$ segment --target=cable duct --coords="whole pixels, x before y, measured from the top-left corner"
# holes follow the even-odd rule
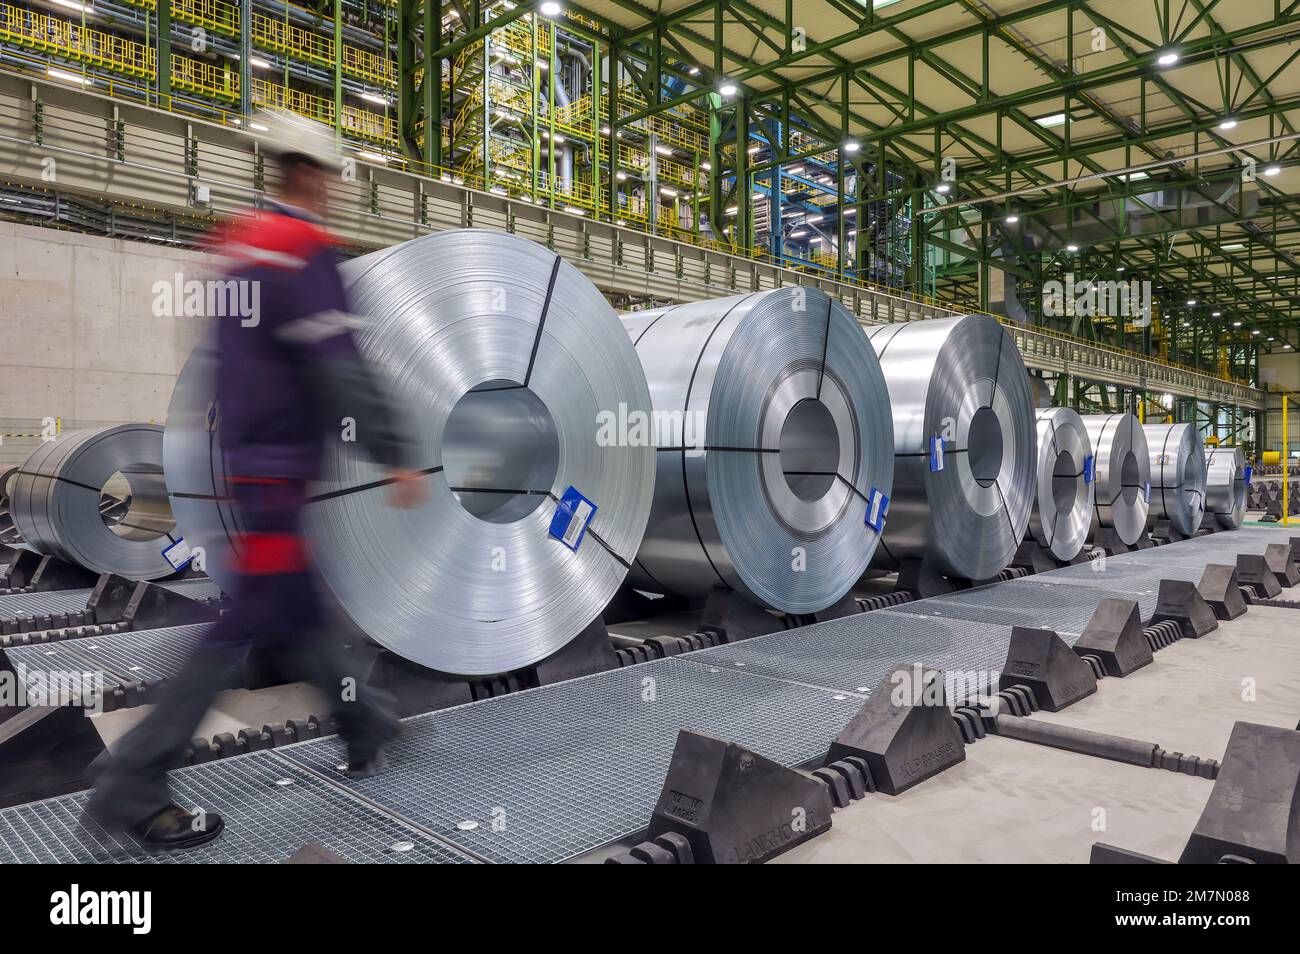
[[[889,397],[879,364],[858,322],[837,302],[816,288],[787,288],[624,315],[653,396],[657,469],[652,519],[632,572],[633,584],[645,590],[701,598],[716,586],[736,591],[774,610],[810,614],[836,603],[864,572],[874,551],[894,470]]]
[[[1088,433],[1095,460],[1095,510],[1092,525],[1093,532],[1101,526],[1112,528],[1123,543],[1132,546],[1145,531],[1150,506],[1151,484],[1151,466],[1146,437],[1137,418],[1131,414],[1086,415],[1081,418]]]
[[[1185,536],[1191,536],[1199,530],[1204,515],[1207,473],[1203,442],[1195,427],[1190,424],[1143,425],[1150,456],[1151,490],[1150,519],[1167,520],[1173,529]]]
[[[174,525],[163,476],[163,428],[150,424],[128,424],[96,429],[72,431],[37,447],[10,481],[11,515],[17,528],[30,548],[100,573],[115,573],[134,580],[155,580],[176,572],[162,554],[174,540]],[[106,488],[119,488],[127,507],[119,507],[112,519],[101,516],[101,500]]]
[[[366,317],[358,342],[410,427],[431,488],[430,500],[410,511],[387,507],[382,473],[352,441],[328,441],[325,477],[303,517],[321,574],[346,614],[377,643],[420,665],[458,675],[485,675],[520,669],[555,653],[597,618],[624,580],[650,515],[655,452],[647,437],[621,431],[616,422],[649,417],[650,397],[635,352],[613,310],[587,278],[544,248],[517,236],[482,229],[437,233],[359,258],[343,267],[354,311]],[[207,426],[213,351],[202,346],[188,362],[173,397],[168,445],[169,485],[186,533],[208,545],[211,573],[240,521],[228,504],[220,448]],[[596,507],[592,513],[570,497],[570,487]]]
[[[1029,530],[1034,540],[1060,561],[1072,561],[1082,550],[1088,537],[1094,509],[1094,492],[1092,451],[1087,431],[1079,415],[1071,408],[1050,408],[1037,413],[1038,460],[1035,501],[1029,524]]]
[[[1238,529],[1243,523],[1246,507],[1245,461],[1240,447],[1206,447],[1206,524],[1211,517],[1215,524],[1221,529]]]
[[[895,483],[890,518],[875,562],[888,569],[899,568],[906,559],[923,561],[942,574],[975,580],[991,578],[1010,562],[1025,533],[1033,503],[1036,459],[1033,400],[1028,375],[1013,340],[994,319],[983,316],[959,316],[874,327],[867,330],[888,384],[892,406],[895,455]]]

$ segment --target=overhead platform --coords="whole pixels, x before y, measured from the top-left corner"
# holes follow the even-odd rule
[[[1262,553],[1267,543],[1288,542],[1291,531],[1250,528],[1110,559],[1095,588],[1075,579],[1091,567],[1070,568],[1061,582],[1016,580],[909,605],[830,621],[413,717],[380,777],[357,781],[343,775],[344,745],[336,738],[324,738],[184,769],[173,775],[181,804],[219,812],[227,817],[227,832],[211,847],[166,861],[257,861],[284,856],[311,841],[352,860],[378,860],[396,832],[415,832],[406,840],[447,850],[446,860],[549,862],[589,858],[643,830],[659,794],[679,730],[687,729],[735,742],[790,767],[817,761],[893,664],[915,662],[950,671],[997,669],[1005,660],[1014,620],[966,619],[954,614],[1024,613],[1022,595],[1032,586],[1041,611],[1078,614],[1059,617],[1066,633],[1079,633],[1102,596],[1154,600],[1145,571],[1168,567],[1165,577],[1194,578],[1210,562],[1230,563],[1237,552]],[[1128,679],[1103,680],[1104,688],[1066,713],[1067,718],[1133,692],[1138,680],[1173,679],[1162,692],[1174,694],[1199,671],[1218,669],[1212,689],[1194,697],[1204,719],[1223,722],[1216,734],[1156,741],[1215,759],[1237,712],[1218,711],[1218,694],[1239,681],[1233,640],[1251,643],[1249,614],[1199,641],[1182,640]],[[0,860],[101,860],[110,847],[99,834],[79,833],[74,824],[83,796],[73,795],[0,811]],[[965,798],[984,798],[989,812],[1015,810],[1014,796],[1032,798],[1038,782],[1023,784],[1021,794],[1003,792],[1016,774],[998,764],[977,778],[970,767],[953,769],[939,779],[972,778],[968,792],[959,787],[949,798],[955,814]],[[1293,651],[1254,659],[1253,676],[1277,712],[1248,708],[1256,720],[1279,722],[1297,704],[1278,687],[1292,682],[1299,662]],[[1126,765],[1149,783],[1153,804],[1133,808],[1161,813],[1171,799],[1194,816],[1210,788],[1205,780]],[[998,738],[970,746],[972,766],[1003,751],[1028,751],[1024,765],[1050,765],[1051,759],[1088,759]],[[1145,713],[1120,709],[1107,730],[1148,737],[1158,728]],[[1300,642],[1300,613],[1266,607],[1277,639]],[[1061,784],[1094,785],[1104,795],[1113,766],[1066,773]],[[304,811],[287,810],[288,791],[306,791]],[[1191,653],[1200,661],[1179,675],[1173,669]],[[929,798],[934,785],[920,785],[910,797]],[[1013,818],[1002,823],[1010,839],[1020,831]],[[1182,813],[1169,827],[1185,833]],[[1049,625],[1039,613],[1031,625]]]

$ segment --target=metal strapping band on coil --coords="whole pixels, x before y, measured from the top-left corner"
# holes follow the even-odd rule
[[[623,317],[653,393],[658,453],[653,515],[632,573],[633,584],[649,591],[699,597],[718,587],[737,591],[775,610],[809,614],[827,608],[847,593],[866,568],[880,538],[868,519],[890,493],[894,466],[888,392],[876,358],[858,322],[837,302],[816,288],[781,289],[628,314]]]
[[[1095,486],[1088,469],[1093,467],[1092,450],[1086,429],[1078,414],[1070,408],[1050,408],[1039,412],[1037,417],[1038,463],[1035,503],[1028,528],[1036,542],[1050,551],[1058,560],[1070,561],[1080,553],[1087,539],[1093,515]]]
[[[1219,528],[1236,530],[1243,523],[1246,507],[1245,461],[1240,447],[1206,447],[1206,516],[1213,519]]]
[[[464,230],[434,234],[357,259],[344,266],[353,311],[364,317],[358,344],[414,434],[417,457],[432,485],[430,499],[412,511],[387,506],[384,474],[352,440],[327,441],[325,476],[303,520],[321,573],[347,615],[373,640],[407,659],[437,670],[466,676],[501,673],[531,665],[560,649],[599,615],[625,578],[649,518],[655,454],[648,437],[621,431],[617,422],[649,417],[650,397],[635,352],[610,305],[581,273],[532,241],[499,232]],[[186,532],[209,545],[208,570],[226,588],[218,556],[240,522],[229,502],[219,447],[206,425],[212,390],[200,382],[212,364],[212,351],[196,348],[173,397],[168,453],[169,485]],[[575,550],[549,533],[558,500],[571,486],[597,507]]]
[[[1124,544],[1133,545],[1145,531],[1150,504],[1147,498],[1147,490],[1151,482],[1151,467],[1146,438],[1139,420],[1131,414],[1083,415],[1082,420],[1089,436],[1095,460],[1095,512],[1093,530],[1100,526],[1112,528]]]
[[[68,432],[34,450],[11,480],[11,512],[15,525],[30,548],[100,573],[114,573],[136,580],[155,580],[175,572],[161,554],[176,539],[163,476],[163,427],[150,424],[130,424]],[[101,514],[103,491],[113,477],[120,476],[128,507],[118,507],[110,519]]]
[[[1192,424],[1150,424],[1143,427],[1149,449],[1152,488],[1150,514],[1150,520],[1166,519],[1174,529],[1189,537],[1200,528],[1205,509],[1206,463],[1202,439]]]
[[[992,317],[964,316],[902,323],[867,329],[888,383],[893,414],[896,461],[895,490],[890,517],[875,562],[891,569],[908,559],[927,561],[941,574],[971,579],[988,579],[1008,565],[1025,534],[1034,497],[1036,446],[1033,397],[1024,362],[1010,335]]]

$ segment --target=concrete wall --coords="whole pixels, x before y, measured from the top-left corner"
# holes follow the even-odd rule
[[[106,238],[0,221],[0,435],[37,432],[44,417],[62,418],[63,429],[150,420],[163,423],[176,375],[206,326],[200,319],[154,315],[154,285],[159,280],[172,283],[177,272],[190,279],[204,277],[205,255],[142,242]],[[39,438],[5,437],[0,448],[0,463],[20,462]]]

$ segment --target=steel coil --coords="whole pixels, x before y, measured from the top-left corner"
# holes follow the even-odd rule
[[[218,417],[215,400],[217,359],[215,335],[208,335],[195,346],[182,369],[170,399],[163,445],[165,480],[171,507],[179,532],[196,555],[199,566],[227,593],[235,592],[231,541],[241,530],[240,516],[232,501],[216,426]]]
[[[879,326],[867,331],[881,362],[891,398],[896,459],[894,492],[890,516],[875,562],[888,569],[899,568],[905,560],[922,560],[944,575],[979,580],[990,578],[1010,562],[1026,531],[1033,503],[1036,468],[1035,412],[1028,374],[1013,340],[994,319],[983,316],[963,316]]]
[[[1238,529],[1243,522],[1246,508],[1245,460],[1240,447],[1206,447],[1206,517],[1211,518],[1218,527],[1224,529]]]
[[[1028,528],[1034,540],[1061,561],[1072,561],[1082,550],[1088,537],[1094,509],[1094,491],[1092,450],[1087,431],[1078,414],[1070,408],[1050,408],[1037,413],[1038,463],[1035,501]]]
[[[10,484],[19,469],[19,465],[12,464],[8,465],[0,465],[0,501],[6,500],[10,495]]]
[[[13,522],[30,548],[100,573],[114,573],[136,580],[154,580],[175,572],[162,553],[176,539],[163,476],[163,428],[150,424],[125,424],[106,428],[72,431],[40,445],[21,466],[10,485]],[[123,503],[111,518],[100,513],[104,492],[117,489]]]
[[[891,490],[894,467],[888,393],[879,364],[857,320],[820,289],[787,288],[624,315],[653,396],[657,469],[651,524],[633,567],[633,584],[650,591],[699,598],[715,587],[736,591],[774,610],[799,614],[823,610],[845,595],[865,570],[877,545],[880,520],[868,521],[873,503],[879,512]]]
[[[1121,541],[1131,547],[1145,532],[1149,512],[1151,485],[1151,467],[1145,434],[1137,418],[1132,414],[1083,415],[1082,420],[1087,431],[1094,455],[1095,491],[1095,506],[1092,530],[1102,527],[1113,528]]]
[[[1151,481],[1151,504],[1149,516],[1151,520],[1167,520],[1173,529],[1186,536],[1192,535],[1200,528],[1205,510],[1206,478],[1206,463],[1203,442],[1195,427],[1190,424],[1157,424],[1143,426],[1149,450]]]
[[[655,452],[649,441],[604,429],[610,419],[649,418],[650,397],[635,353],[612,308],[582,274],[536,243],[500,232],[462,230],[423,237],[355,260],[343,267],[354,311],[365,317],[358,341],[382,385],[413,427],[421,467],[430,473],[431,497],[414,511],[387,507],[381,472],[352,441],[328,441],[324,480],[303,518],[321,574],[344,611],[375,642],[410,660],[443,672],[474,676],[518,670],[556,652],[597,618],[622,583],[642,537],[650,511]],[[192,457],[183,467],[203,498],[226,497],[221,463],[206,428],[210,392],[186,394],[204,372],[188,365],[172,402],[179,439],[168,448]],[[550,533],[560,500],[571,487],[596,506],[584,533],[566,542]],[[197,516],[181,509],[182,526],[197,537],[220,540],[238,525],[239,515],[207,498]],[[179,474],[172,489],[187,492]]]

